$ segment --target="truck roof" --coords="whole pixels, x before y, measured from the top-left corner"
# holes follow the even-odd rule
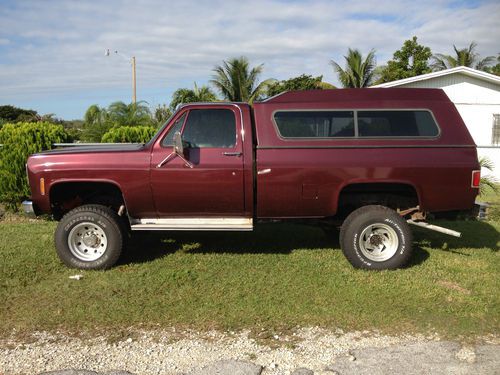
[[[442,89],[390,88],[368,88],[364,89],[339,89],[317,90],[308,90],[284,92],[259,103],[294,103],[317,102],[361,101],[388,100],[406,100],[410,101],[414,100],[445,101],[449,101],[449,99]]]

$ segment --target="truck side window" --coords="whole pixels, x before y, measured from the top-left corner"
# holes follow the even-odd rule
[[[181,131],[186,115],[186,113],[184,113],[181,117],[176,120],[174,124],[169,130],[167,134],[164,139],[163,139],[161,144],[163,147],[168,146],[173,146],[173,139],[175,132],[180,131]]]
[[[360,137],[434,137],[438,135],[439,131],[434,119],[429,111],[391,110],[387,111],[358,111],[358,129]]]
[[[236,126],[235,117],[232,111],[228,109],[194,109],[189,112],[185,127],[182,135],[183,141],[187,143],[188,147],[195,148],[233,148],[236,143]]]
[[[274,118],[280,135],[284,138],[326,138],[349,137],[354,137],[355,133],[354,128],[354,116],[353,111],[279,111],[274,114]]]

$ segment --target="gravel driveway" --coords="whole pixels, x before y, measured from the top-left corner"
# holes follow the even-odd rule
[[[465,346],[455,342],[442,341],[437,337],[409,336],[386,336],[368,332],[333,332],[317,328],[305,328],[287,336],[273,335],[251,335],[247,332],[178,332],[174,329],[158,331],[131,331],[117,338],[112,335],[90,338],[80,338],[44,333],[36,333],[20,342],[11,338],[0,339],[0,375],[36,374],[55,371],[50,374],[71,375],[110,374],[132,374],[141,375],[164,374],[220,375],[253,374],[273,375],[284,374],[304,375],[319,374],[444,374],[500,374],[500,339],[493,336],[479,340],[480,344]],[[88,370],[84,371],[69,371],[69,369]]]

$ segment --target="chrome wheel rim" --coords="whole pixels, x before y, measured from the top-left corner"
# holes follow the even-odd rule
[[[94,223],[86,222],[82,222],[73,227],[68,236],[68,247],[73,255],[80,260],[85,261],[94,261],[100,258],[106,251],[108,242],[106,234],[100,226]]]
[[[376,262],[382,262],[387,260],[394,256],[398,249],[399,245],[399,240],[396,231],[388,225],[383,223],[374,223],[365,228],[361,234],[359,241],[359,246],[363,255],[370,260]]]

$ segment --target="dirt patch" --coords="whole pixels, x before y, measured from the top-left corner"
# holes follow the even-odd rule
[[[454,290],[466,295],[470,295],[471,293],[471,291],[467,289],[462,287],[456,283],[448,281],[439,281],[438,284],[443,287],[449,289]]]

